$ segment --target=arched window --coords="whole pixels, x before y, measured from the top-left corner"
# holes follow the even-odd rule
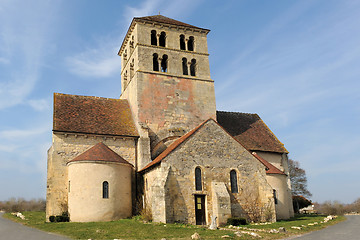
[[[194,51],[194,37],[192,36],[190,37],[189,38],[187,45],[188,43],[188,51]]]
[[[182,50],[186,50],[185,37],[184,35],[180,35],[180,49]]]
[[[155,53],[153,55],[153,71],[159,71],[159,68],[158,55],[159,54]]]
[[[195,188],[197,191],[201,191],[202,189],[202,180],[201,171],[200,167],[196,167],[198,168],[195,168]]]
[[[157,39],[156,32],[157,31],[153,30],[151,32],[151,45],[153,45],[157,46]]]
[[[186,58],[182,58],[182,65],[183,71],[183,75],[188,75],[188,70],[187,59]]]
[[[194,59],[191,60],[190,69],[190,75],[192,76],[196,76],[196,60]]]
[[[127,50],[125,49],[123,56],[124,65],[126,63],[127,57]]]
[[[167,72],[168,62],[168,57],[167,55],[163,55],[161,62],[161,71],[163,72]]]
[[[277,193],[275,189],[273,189],[273,193],[274,203],[277,204],[278,204]]]
[[[235,170],[231,170],[230,173],[231,190],[232,193],[238,193],[237,177],[236,171]]]
[[[166,43],[166,33],[165,32],[161,32],[159,39],[159,46],[165,47]]]
[[[132,59],[132,61],[130,65],[130,81],[133,77],[134,75],[134,59]]]
[[[102,185],[104,186],[102,186],[103,188],[103,198],[109,198],[109,185],[107,181],[104,181]]]

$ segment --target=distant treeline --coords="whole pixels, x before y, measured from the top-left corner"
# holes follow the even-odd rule
[[[22,198],[10,198],[9,200],[5,201],[0,201],[0,210],[7,212],[13,212],[32,211],[45,211],[46,201],[43,199],[38,199],[26,200]]]
[[[327,201],[323,203],[314,203],[315,210],[319,213],[323,214],[332,215],[342,215],[348,213],[360,213],[360,198],[359,198],[350,204],[343,204],[337,201]]]

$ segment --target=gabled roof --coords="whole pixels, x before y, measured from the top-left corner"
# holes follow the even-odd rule
[[[158,164],[167,156],[173,151],[181,144],[185,141],[196,132],[206,123],[209,121],[214,121],[215,123],[217,122],[212,119],[208,119],[181,137],[176,140],[171,144],[158,156],[151,162],[138,172],[141,172],[150,168]]]
[[[242,113],[236,112],[229,112],[217,111],[217,120],[220,125],[225,129],[236,139],[244,145],[244,147],[250,151],[256,151],[254,150],[263,151],[283,153],[289,153],[284,146],[279,140],[272,132],[257,114]]]
[[[274,174],[287,175],[282,171],[280,170],[276,167],[258,155],[257,153],[253,152],[252,155],[258,159],[266,168],[266,173],[269,174]]]
[[[182,22],[178,21],[174,19],[166,17],[162,15],[152,15],[154,16],[136,17],[135,16],[134,21],[142,20],[144,21],[161,23],[163,24],[167,24],[184,27],[193,28],[209,31],[211,30],[201,28]]]
[[[53,127],[53,131],[80,133],[85,133],[118,136],[130,136],[137,137],[139,136],[134,123],[129,105],[127,100],[119,99],[102,98],[98,97],[84,96],[55,93],[54,96],[54,106]]]
[[[101,142],[100,142],[95,145],[86,151],[75,158],[69,161],[68,163],[75,162],[83,161],[112,162],[120,163],[129,165],[133,166],[131,164],[116,153],[107,146]]]

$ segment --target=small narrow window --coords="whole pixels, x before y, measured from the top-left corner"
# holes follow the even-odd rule
[[[127,50],[125,49],[123,56],[124,65],[126,63],[127,57]]]
[[[197,191],[201,191],[202,189],[202,182],[201,171],[200,167],[197,167],[195,170],[195,188]]]
[[[104,181],[102,185],[104,186],[102,186],[103,188],[103,198],[107,198],[105,199],[109,198],[109,185],[107,181]]]
[[[159,65],[158,58],[158,54],[154,53],[153,56],[153,71],[159,71]]]
[[[185,37],[184,35],[180,35],[180,49],[182,50],[186,50]]]
[[[187,59],[186,58],[182,58],[182,65],[183,71],[183,75],[188,75],[188,70]]]
[[[190,69],[190,75],[192,76],[196,76],[196,60],[194,59],[191,60]]]
[[[237,177],[237,174],[235,170],[231,170],[230,173],[231,190],[232,193],[238,193]]]
[[[165,32],[161,32],[159,39],[159,46],[165,47],[166,43],[166,33]]]
[[[194,38],[192,35],[189,39],[187,45],[188,43],[188,51],[194,51]]]
[[[273,193],[274,203],[277,204],[278,204],[277,193],[275,189],[273,189]]]
[[[130,65],[130,81],[133,77],[134,75],[134,59],[132,59],[132,61]]]
[[[151,45],[153,45],[157,46],[157,39],[156,32],[157,31],[153,30],[151,32]]]
[[[163,72],[167,72],[168,62],[168,57],[167,55],[163,55],[161,62],[161,71]]]
[[[68,182],[68,191],[70,194],[70,179]]]

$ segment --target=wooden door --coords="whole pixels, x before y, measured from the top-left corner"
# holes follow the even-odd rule
[[[205,210],[205,195],[195,195],[195,211],[196,221],[196,225],[206,225]]]

